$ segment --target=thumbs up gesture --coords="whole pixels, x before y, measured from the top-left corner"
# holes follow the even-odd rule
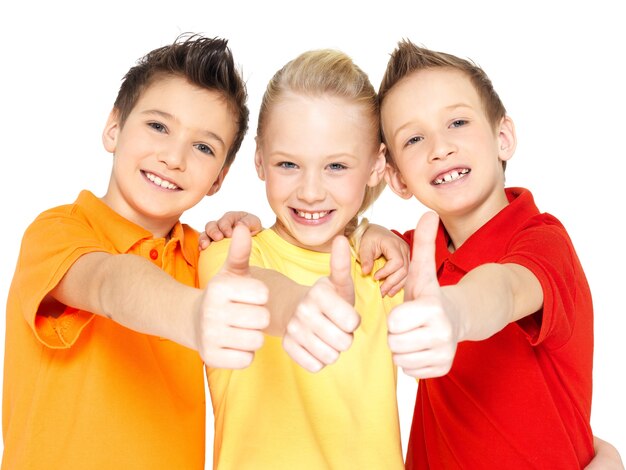
[[[349,349],[353,340],[353,333],[360,324],[360,317],[354,308],[354,286],[351,274],[351,258],[348,240],[341,235],[334,239],[331,251],[330,275],[320,279],[315,283],[297,307],[287,326],[287,331],[283,338],[283,347],[290,357],[303,367],[311,372],[316,372],[337,360],[341,352]]]
[[[240,225],[234,228],[227,258],[220,272],[213,277],[206,287],[202,297],[196,326],[198,350],[205,364],[213,367],[239,369],[249,366],[254,357],[254,352],[262,346],[264,341],[263,329],[269,325],[269,313],[266,307],[268,296],[267,287],[260,281],[249,276],[249,260],[251,248],[251,236],[248,228]]]
[[[438,226],[438,216],[432,212],[428,212],[421,217],[415,230],[412,256],[405,288],[405,302],[395,307],[388,316],[388,340],[395,364],[403,369],[406,374],[418,378],[435,377],[445,375],[451,368],[458,340],[458,326],[452,306],[447,300],[438,282],[435,263],[435,242]]]

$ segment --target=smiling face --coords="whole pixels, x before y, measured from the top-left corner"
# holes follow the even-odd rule
[[[157,80],[144,91],[121,127],[116,110],[111,113],[103,134],[104,147],[114,155],[113,169],[108,189],[102,200],[122,216],[151,231],[155,237],[163,237],[168,233],[184,211],[198,203],[204,195],[216,193],[228,169],[222,167],[236,132],[235,118],[225,101],[219,93],[191,85],[184,78],[169,76]]]
[[[268,201],[277,218],[273,229],[284,239],[297,246],[318,251],[329,252],[334,236],[344,234],[345,227],[357,213],[361,205],[367,186],[374,186],[382,180],[384,169],[384,153],[370,120],[362,106],[341,98],[329,97],[312,97],[288,92],[284,94],[279,101],[272,105],[262,137],[258,139],[255,160],[259,177],[265,181]]]
[[[406,198],[414,196],[423,204],[439,213],[444,223],[463,219],[475,227],[481,226],[507,204],[504,188],[504,176],[502,163],[511,157],[515,148],[515,134],[512,121],[507,116],[494,128],[488,120],[479,97],[468,77],[461,72],[450,68],[431,68],[416,72],[404,78],[394,86],[384,99],[381,111],[383,131],[396,167],[389,166],[386,177],[394,192]]]

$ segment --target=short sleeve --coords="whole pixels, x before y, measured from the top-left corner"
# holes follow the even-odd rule
[[[109,251],[98,239],[96,235],[86,222],[74,217],[69,213],[48,211],[40,216],[29,226],[24,235],[15,275],[11,290],[27,323],[32,329],[39,341],[51,348],[67,348],[75,342],[81,330],[91,319],[93,314],[68,307],[60,316],[46,316],[40,310],[41,302],[50,291],[55,288],[77,259],[84,254],[99,251]]]
[[[522,319],[518,323],[529,337],[532,345],[543,343],[554,348],[561,346],[570,338],[574,327],[577,308],[581,308],[575,300],[581,295],[586,298],[590,296],[579,290],[587,284],[569,238],[563,228],[557,225],[543,225],[524,229],[513,239],[508,253],[499,263],[514,263],[525,267],[533,273],[541,284],[544,298],[542,310],[539,314]]]

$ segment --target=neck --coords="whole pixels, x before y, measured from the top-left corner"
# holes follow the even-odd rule
[[[484,204],[478,209],[469,213],[460,215],[454,214],[441,214],[440,218],[451,240],[451,246],[449,246],[450,251],[452,252],[459,248],[470,237],[503,209],[508,205],[508,200],[503,190],[501,197],[496,198],[491,204]]]

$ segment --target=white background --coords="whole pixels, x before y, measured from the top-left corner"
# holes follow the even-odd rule
[[[284,63],[307,49],[326,47],[339,48],[351,55],[378,87],[389,54],[403,36],[431,48],[474,59],[487,71],[517,126],[519,145],[507,171],[507,185],[530,187],[541,210],[557,215],[569,231],[591,284],[595,306],[594,400],[591,420],[594,432],[626,454],[624,359],[626,355],[623,265],[626,261],[622,245],[624,146],[624,49],[626,42],[622,1],[567,2],[407,1],[384,0],[375,4],[355,0],[270,2],[192,1],[27,2],[4,2],[0,16],[0,155],[2,171],[0,193],[4,223],[0,235],[3,252],[0,267],[0,302],[5,303],[22,233],[35,216],[48,207],[73,201],[81,189],[88,188],[99,196],[104,194],[112,160],[102,147],[100,134],[124,73],[142,54],[172,41],[180,33],[190,31],[227,38],[248,83],[251,114],[250,131],[221,191],[184,215],[183,220],[197,228],[227,210],[240,209],[258,214],[267,227],[273,220],[264,196],[264,188],[253,171],[253,142],[259,101],[268,79]],[[413,227],[423,209],[415,201],[403,201],[387,190],[366,215],[373,221],[402,231]],[[398,386],[404,437],[411,419],[415,385],[402,375]],[[212,415],[208,412],[208,463],[211,459]],[[4,337],[4,321],[0,321],[0,342]]]

